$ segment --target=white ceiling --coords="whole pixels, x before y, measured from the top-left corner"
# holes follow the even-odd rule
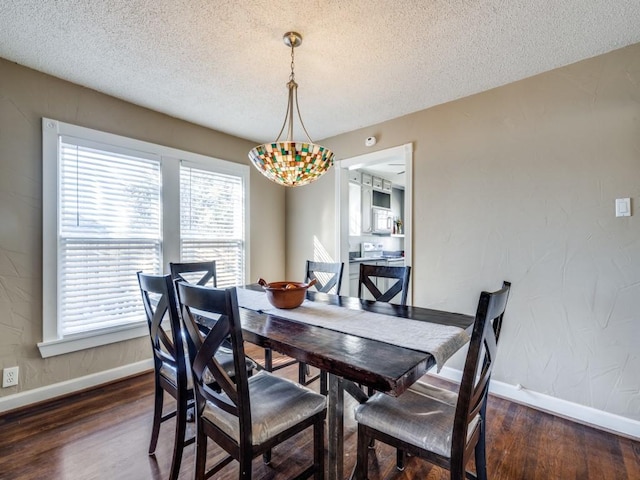
[[[640,41],[640,0],[301,0],[296,2],[275,0],[0,0],[0,57],[166,114],[258,142],[273,140],[280,129],[286,108],[286,87],[290,66],[290,51],[282,42],[282,34],[293,29],[305,37],[295,59],[301,114],[312,139],[317,140],[370,125],[482,91]]]

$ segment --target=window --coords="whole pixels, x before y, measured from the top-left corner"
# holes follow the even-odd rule
[[[180,173],[180,185],[181,257],[183,261],[202,261],[216,259],[217,283],[219,287],[238,285],[243,283],[245,265],[242,253],[244,246],[244,218],[243,183],[240,177],[203,170],[182,162]]]
[[[159,273],[171,261],[216,260],[220,286],[243,284],[246,278],[247,244],[248,167],[43,118],[43,341],[38,345],[43,358],[148,334],[136,276],[137,271]]]

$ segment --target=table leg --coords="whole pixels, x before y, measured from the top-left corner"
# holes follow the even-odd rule
[[[344,444],[344,391],[342,378],[329,373],[328,378],[329,393],[328,402],[328,480],[343,480]]]

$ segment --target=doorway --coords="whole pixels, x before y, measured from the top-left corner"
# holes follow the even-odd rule
[[[396,188],[404,187],[403,204],[401,219],[402,234],[385,235],[379,236],[375,235],[368,238],[385,243],[389,242],[389,236],[403,238],[402,247],[404,254],[405,265],[412,265],[412,230],[413,148],[412,143],[361,155],[340,161],[336,169],[336,218],[338,222],[336,233],[337,257],[349,267],[350,254],[357,248],[355,244],[356,238],[350,234],[350,213],[349,209],[350,187],[350,176],[353,180],[353,171],[364,171],[392,179],[394,174],[404,169],[404,185],[396,184]],[[345,268],[343,285],[349,285],[349,268]],[[412,304],[412,288],[409,289],[408,303]],[[349,296],[357,296],[357,292],[349,292]],[[401,243],[394,237],[394,246]],[[351,222],[351,233],[353,233],[353,222]],[[353,199],[353,187],[351,194]]]

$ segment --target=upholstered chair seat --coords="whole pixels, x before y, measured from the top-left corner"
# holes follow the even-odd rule
[[[232,378],[235,374],[233,355],[231,352],[218,351],[215,356],[216,359],[226,373]],[[175,366],[164,363],[160,369],[160,374],[164,376],[174,383],[177,381],[177,374]],[[211,373],[207,370],[205,370],[204,375],[205,382],[208,384],[215,384],[215,379]],[[246,361],[247,371],[250,372],[255,368],[255,363],[247,357]],[[190,371],[187,377],[187,388],[189,389],[193,388],[193,380]],[[188,356],[185,361],[189,361]]]
[[[370,427],[422,449],[431,451],[450,459],[454,419],[458,394],[422,383],[417,383],[410,389],[397,398],[381,393],[377,393],[364,404],[357,407],[355,417],[357,422]],[[469,423],[468,432],[472,432],[480,420],[480,416],[476,415],[473,421]]]
[[[304,420],[326,409],[326,398],[303,386],[265,371],[262,371],[248,379],[252,428],[252,445],[258,445],[262,443]],[[211,402],[207,401],[202,415],[217,426],[236,441],[240,441],[240,435],[237,417],[222,410]]]

